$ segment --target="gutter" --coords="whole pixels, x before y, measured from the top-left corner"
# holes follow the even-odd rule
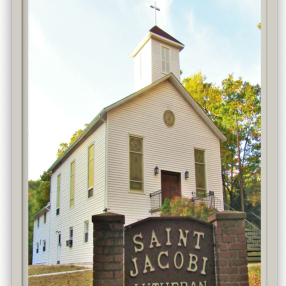
[[[33,215],[29,217],[31,218],[29,219],[33,219],[39,215],[41,215],[44,210],[50,211],[48,210],[51,210],[47,208],[50,206],[50,202],[47,202],[49,203]]]
[[[49,243],[48,258],[48,265],[50,265],[50,254],[51,248],[50,250],[51,241],[50,237],[51,229],[51,212],[50,210],[49,223]],[[46,207],[47,210],[48,205],[51,206],[50,202],[49,203]],[[50,192],[50,199],[51,201],[51,190]]]

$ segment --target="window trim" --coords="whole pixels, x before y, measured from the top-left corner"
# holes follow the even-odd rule
[[[89,199],[93,197],[94,197],[94,170],[95,170],[94,166],[95,160],[94,161],[95,155],[95,144],[93,141],[87,148],[88,152],[87,150],[87,199]],[[93,162],[93,184],[90,188],[89,185],[89,161],[90,163],[89,156],[89,150],[93,145],[93,160],[92,158]],[[92,196],[89,196],[89,192],[92,188],[93,189]]]
[[[57,187],[56,191],[57,189],[56,193],[56,216],[60,215],[60,197],[61,183],[62,177],[60,172],[57,176]],[[60,183],[58,186],[58,179],[60,176]],[[57,203],[59,203],[59,206],[57,208]],[[58,200],[58,196],[59,198],[59,202],[57,200]],[[59,195],[58,194],[59,191]]]
[[[128,193],[137,194],[145,194],[145,169],[144,171],[145,163],[145,158],[144,153],[145,155],[145,149],[144,136],[135,135],[130,133],[128,133],[128,176],[129,174],[128,181]],[[143,181],[137,181],[131,180],[134,182],[139,182],[143,184],[143,186],[142,191],[140,191],[132,190],[130,187],[130,181],[131,183],[130,174],[130,152],[133,152],[131,151],[130,150],[130,137],[133,137],[137,138],[142,139],[142,165],[143,163],[142,170],[143,174],[142,175]]]
[[[76,162],[74,159],[72,162],[71,160],[70,167],[70,192],[69,207],[71,209],[73,209],[75,205],[75,166],[76,168],[75,163]],[[73,197],[72,199],[71,196],[72,178],[72,164],[74,164],[74,170],[73,179],[74,189]],[[72,205],[71,207],[71,202],[73,198],[73,207]]]
[[[85,220],[87,221],[84,221],[84,243],[88,243],[89,241],[89,220]],[[87,234],[87,242],[86,239],[86,232]],[[87,228],[86,230],[86,226],[87,224]],[[87,229],[87,233],[86,231]]]
[[[207,155],[207,150],[203,148],[198,148],[194,147],[193,149],[194,167],[195,179],[194,177],[195,185],[195,190],[196,196],[198,196],[197,191],[197,189],[201,190],[205,190],[207,196],[208,191],[208,187],[207,172],[207,162],[206,157],[207,159],[206,153]],[[204,152],[204,163],[205,179],[205,184],[206,188],[205,189],[199,188],[197,188],[196,183],[196,167],[195,154],[195,150],[202,151]],[[197,162],[199,163],[197,164],[203,164],[201,163]]]
[[[70,228],[69,226],[69,239],[72,240],[73,240],[74,233],[74,229],[72,225]],[[71,234],[71,229],[72,231],[72,237]]]
[[[160,64],[161,68],[160,66],[161,73],[166,74],[166,75],[172,72],[172,68],[171,61],[172,63],[171,56],[171,47],[161,44],[160,47]],[[163,47],[169,50],[169,54],[170,62],[169,64],[170,70],[169,72],[166,72],[162,70],[162,49]]]

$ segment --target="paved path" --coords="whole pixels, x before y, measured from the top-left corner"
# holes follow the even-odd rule
[[[82,270],[67,271],[63,272],[49,273],[48,273],[36,275],[32,275],[28,276],[28,278],[33,277],[49,276],[55,275],[66,274],[78,272],[89,271],[91,271],[91,269],[84,269]]]

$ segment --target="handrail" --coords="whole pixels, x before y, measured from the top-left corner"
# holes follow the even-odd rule
[[[261,218],[254,213],[252,212],[247,213],[250,214],[251,214],[255,216],[256,217],[261,220]]]

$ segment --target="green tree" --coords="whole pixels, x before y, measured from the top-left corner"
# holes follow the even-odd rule
[[[226,134],[229,141],[227,144],[222,144],[226,158],[222,157],[223,187],[230,197],[231,204],[234,205],[233,198],[233,192],[236,191],[236,196],[240,198],[241,204],[241,208],[238,207],[238,203],[236,203],[236,209],[240,209],[244,211],[244,202],[248,200],[243,200],[246,186],[250,179],[259,182],[260,175],[261,157],[261,89],[259,85],[254,86],[247,82],[243,82],[241,78],[234,80],[231,74],[228,78],[222,81],[222,93],[223,103],[220,110],[223,118],[219,124],[225,126]],[[229,186],[237,188],[230,190]],[[226,159],[230,157],[230,161]]]
[[[163,203],[161,211],[162,215],[170,215],[170,199],[166,198],[164,201],[164,203]]]
[[[65,152],[68,147],[72,145],[72,144],[80,135],[83,131],[82,129],[78,129],[78,130],[74,132],[70,140],[69,144],[67,143],[59,143],[60,147],[57,152],[57,158],[58,158]],[[89,125],[87,124],[83,125],[86,127]]]
[[[222,181],[224,194],[224,200],[234,208],[238,210],[245,208],[242,200],[246,191],[250,194],[250,190],[256,190],[256,198],[260,193],[260,155],[261,133],[261,90],[259,85],[253,85],[244,81],[240,78],[235,81],[232,74],[223,80],[220,88],[211,83],[206,83],[206,78],[201,72],[188,78],[184,79],[182,83],[192,96],[202,107],[206,113],[227,137],[227,141],[221,144]],[[247,196],[245,203],[251,198]]]
[[[34,181],[30,180],[28,183],[28,217],[29,215],[28,224],[28,247],[29,259],[28,263],[30,264],[32,263],[33,239],[33,235],[34,219],[32,219],[32,216],[45,206],[46,206],[50,199],[50,185],[51,173],[43,172],[43,173],[40,180]]]
[[[257,26],[260,31],[261,29],[261,21]]]

